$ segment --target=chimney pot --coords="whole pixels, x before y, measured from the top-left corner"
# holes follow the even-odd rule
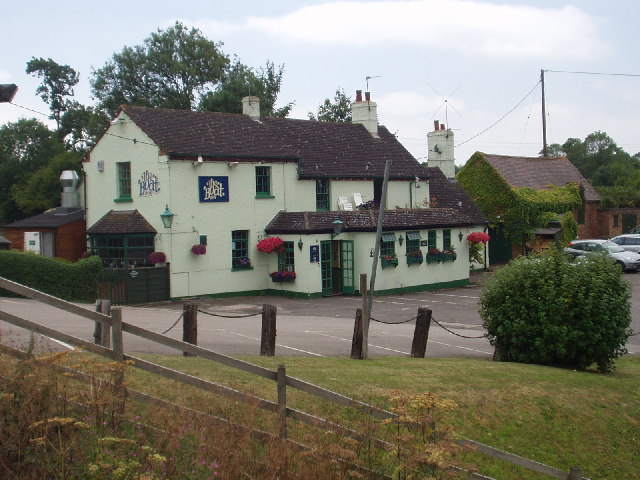
[[[371,97],[370,92],[365,92],[365,99],[368,103],[369,102],[371,101]]]
[[[438,131],[440,127],[439,126],[439,120],[434,120],[434,131]]]
[[[356,102],[362,102],[362,90],[356,90]]]

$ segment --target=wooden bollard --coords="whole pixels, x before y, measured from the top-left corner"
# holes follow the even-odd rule
[[[432,312],[429,308],[419,307],[418,312],[412,345],[411,354],[411,358],[424,358],[426,351],[431,320]]]
[[[353,359],[363,359],[363,336],[362,309],[357,309],[356,312],[352,342],[351,353],[350,357]]]
[[[276,325],[277,307],[273,305],[263,304],[262,321],[262,328],[261,337],[260,356],[275,356]]]
[[[582,475],[581,470],[580,468],[576,466],[572,466],[569,473],[568,480],[582,480]]]
[[[185,303],[183,306],[183,341],[197,346],[197,304]],[[183,352],[183,356],[193,356],[187,352]]]

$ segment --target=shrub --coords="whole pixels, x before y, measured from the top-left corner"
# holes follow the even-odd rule
[[[573,263],[554,248],[539,255],[518,258],[496,273],[495,277],[485,290],[480,301],[480,313],[490,341],[501,360],[560,366],[584,370],[595,362],[601,372],[613,368],[613,360],[627,352],[624,346],[630,332],[628,328],[631,322],[629,285],[622,277],[622,271],[607,258],[595,255]]]
[[[93,302],[96,298],[99,278],[103,270],[100,258],[96,256],[89,257],[74,263],[59,259],[43,257],[35,254],[9,250],[11,251],[0,251],[0,276],[13,281],[57,297],[71,301]],[[16,296],[15,295],[0,289],[2,295]]]

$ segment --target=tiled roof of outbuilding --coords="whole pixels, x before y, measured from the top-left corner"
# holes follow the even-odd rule
[[[438,167],[429,167],[429,194],[432,199],[435,198],[437,204],[432,206],[435,208],[450,208],[458,210],[479,225],[487,225],[487,220],[478,207],[467,193],[457,181],[450,181]]]
[[[84,220],[84,208],[57,207],[41,214],[30,217],[5,225],[3,228],[32,228],[36,229],[43,228],[57,228],[73,222]]]
[[[147,233],[158,233],[137,210],[115,211],[111,210],[86,231],[89,234],[124,234]]]
[[[383,176],[386,160],[393,160],[390,177],[407,179],[416,177],[427,179],[427,172],[390,132],[383,125],[378,128],[379,138],[375,138],[360,124],[317,121],[267,117],[255,120],[246,115],[211,112],[201,112],[132,106],[123,106],[122,111],[130,118],[157,144],[161,151],[175,158],[194,159],[201,154],[205,161],[251,160],[288,161],[299,162],[299,177],[304,178],[329,177],[334,178],[371,178]]]
[[[338,219],[344,222],[343,232],[371,232],[377,230],[378,210],[358,210],[356,211],[298,212],[279,212],[264,229],[267,234],[298,234],[329,233],[333,232],[332,222]],[[398,209],[385,211],[383,223],[383,231],[441,228],[468,227],[479,224],[458,210],[450,208],[426,208],[424,209]]]
[[[550,185],[563,186],[572,183],[577,183],[582,185],[584,189],[584,198],[588,201],[600,201],[600,196],[592,186],[580,173],[567,157],[519,157],[488,154],[483,154],[487,162],[513,187],[527,187],[536,190],[543,190]]]

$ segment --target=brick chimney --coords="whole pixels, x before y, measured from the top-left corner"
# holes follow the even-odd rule
[[[376,103],[371,101],[370,92],[365,92],[365,101],[362,100],[362,90],[356,90],[356,101],[351,105],[352,111],[352,123],[365,125],[365,127],[373,137],[378,138],[378,128],[377,105]]]
[[[449,180],[455,178],[454,138],[454,132],[450,129],[446,129],[444,124],[440,124],[438,120],[434,120],[434,131],[427,133],[428,149],[428,167],[439,167]]]
[[[260,120],[260,99],[256,96],[247,96],[242,98],[243,112],[244,115],[248,115],[251,118],[255,120]]]

